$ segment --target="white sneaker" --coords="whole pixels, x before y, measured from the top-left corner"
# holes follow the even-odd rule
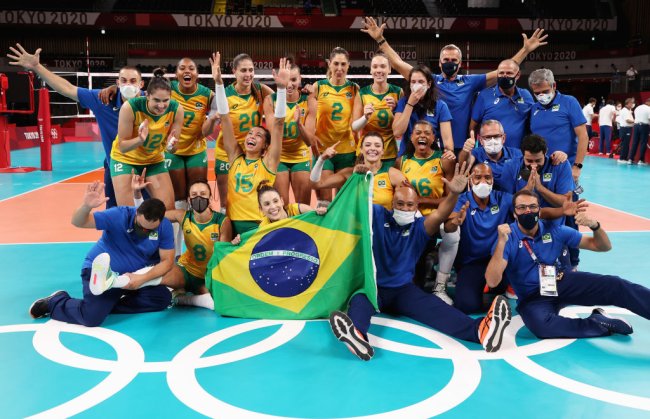
[[[645,166],[648,164],[642,161],[639,161],[637,164],[640,166]]]
[[[621,159],[617,160],[617,163],[620,164],[628,164],[628,160],[619,160]]]
[[[633,164],[632,160],[629,160],[625,163],[628,165],[632,165]]]
[[[93,260],[89,286],[90,290],[93,295],[100,295],[111,288],[117,275],[110,269],[110,255],[107,253],[101,253]]]
[[[449,305],[453,305],[453,301],[446,292],[446,288],[447,282],[451,274],[442,274],[438,272],[436,278],[435,286],[434,287],[433,294],[439,298],[444,302]]]

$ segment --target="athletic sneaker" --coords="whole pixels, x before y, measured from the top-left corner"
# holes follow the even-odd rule
[[[351,352],[361,359],[367,361],[371,359],[374,354],[374,350],[359,331],[355,327],[351,319],[344,313],[340,311],[335,311],[330,314],[329,320],[331,328],[336,338],[346,344],[346,345]]]
[[[512,315],[510,307],[507,300],[504,296],[500,295],[495,298],[486,315],[481,321],[478,328],[479,340],[487,352],[494,352],[498,351],[502,343],[504,333],[511,320]]]
[[[592,314],[587,318],[598,323],[608,329],[612,334],[616,333],[626,335],[633,333],[633,329],[631,325],[625,320],[621,318],[614,317],[605,312],[605,310],[601,308],[596,308],[592,312]]]
[[[50,315],[49,305],[49,301],[54,297],[58,295],[64,295],[68,297],[70,296],[66,291],[60,290],[53,293],[49,296],[37,300],[30,306],[29,311],[30,316],[35,319],[42,318]]]
[[[640,166],[646,166],[647,164],[647,163],[643,161],[639,161],[637,164]]]
[[[617,163],[620,164],[628,164],[628,160],[619,160],[621,159],[617,160]]]
[[[449,296],[446,291],[447,287],[447,282],[451,274],[446,274],[438,272],[436,276],[435,284],[434,285],[433,294],[439,298],[444,302],[449,305],[453,305],[453,300]]]
[[[111,288],[117,275],[110,269],[110,255],[107,253],[101,253],[93,259],[89,286],[90,290],[93,295],[100,295]]]

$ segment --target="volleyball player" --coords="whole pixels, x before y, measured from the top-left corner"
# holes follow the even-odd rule
[[[177,144],[176,134],[181,132],[184,108],[171,98],[171,88],[169,83],[164,77],[164,70],[159,68],[154,71],[154,75],[147,87],[147,97],[138,97],[130,100],[122,106],[120,113],[117,138],[113,141],[110,169],[118,205],[133,205],[133,198],[130,185],[132,169],[139,174],[147,167],[147,180],[150,184],[146,189],[152,197],[160,199],[167,209],[173,209],[174,195],[172,184],[164,160],[163,150],[174,151]]]
[[[371,59],[370,72],[373,78],[373,83],[360,89],[360,95],[363,108],[355,108],[352,126],[353,131],[359,131],[362,137],[364,133],[372,131],[377,132],[381,135],[384,141],[384,150],[383,161],[394,162],[397,156],[397,148],[392,126],[394,117],[394,110],[398,101],[403,97],[403,92],[400,87],[387,82],[391,69],[388,59],[382,54],[377,54]]]
[[[225,91],[230,111],[229,116],[237,143],[243,149],[245,139],[252,128],[259,127],[261,122],[262,108],[264,98],[274,92],[271,88],[254,81],[255,69],[252,58],[248,54],[241,53],[234,58],[232,67],[235,78],[235,82],[227,87]],[[228,177],[230,162],[224,145],[223,128],[217,139],[215,150],[215,171],[221,208],[227,208]],[[211,117],[210,121],[212,125],[208,127],[208,131],[212,131],[214,121]],[[223,117],[221,120],[223,125]]]
[[[309,121],[307,128],[310,133],[314,132],[318,142],[317,146],[319,154],[334,145],[336,153],[326,160],[322,172],[323,180],[344,169],[353,167],[355,163],[356,141],[351,127],[352,117],[356,109],[362,109],[361,98],[359,94],[359,85],[346,79],[350,65],[348,52],[342,48],[336,46],[329,55],[327,79],[317,81],[314,85],[309,100],[317,102],[317,111],[314,128]],[[318,192],[319,206],[327,206],[331,202],[332,196],[331,190],[327,188]]]
[[[280,161],[282,133],[286,112],[286,87],[289,82],[289,66],[284,57],[280,61],[280,67],[277,73],[273,70],[273,75],[278,88],[275,115],[270,133],[266,128],[259,126],[254,126],[248,129],[243,146],[239,144],[231,118],[224,118],[230,111],[220,69],[220,53],[216,52],[210,59],[214,80],[218,112],[222,117],[222,129],[223,143],[230,166],[228,173],[228,189],[227,214],[232,219],[234,234],[241,234],[257,227],[261,219],[256,194],[257,186],[264,180],[271,182],[275,181],[276,171]]]
[[[296,202],[305,204],[311,201],[311,190],[309,182],[309,174],[311,167],[311,153],[309,148],[312,144],[310,136],[306,130],[305,122],[307,118],[314,119],[316,114],[316,105],[314,101],[309,109],[308,95],[301,92],[301,80],[300,67],[291,63],[289,83],[287,87],[287,114],[284,124],[281,156],[274,187],[278,190],[284,202],[289,202],[289,187],[291,186]],[[274,117],[274,109],[277,95],[273,93],[264,99],[264,109],[266,121],[272,121]]]
[[[362,140],[361,147],[360,164],[366,166],[368,171],[372,172],[374,176],[373,193],[373,203],[384,206],[388,210],[392,209],[393,193],[395,188],[407,180],[405,176],[397,169],[388,164],[384,164],[381,160],[384,152],[384,142],[382,136],[375,132],[367,132]],[[353,173],[353,167],[347,167],[326,178],[321,176],[326,162],[337,156],[337,142],[321,154],[315,164],[310,177],[312,181],[312,187],[317,190],[323,189],[340,188]]]

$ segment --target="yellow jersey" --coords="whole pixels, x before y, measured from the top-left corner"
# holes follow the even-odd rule
[[[200,278],[205,276],[208,263],[213,253],[214,243],[219,241],[221,233],[221,226],[226,217],[219,212],[212,212],[212,217],[207,223],[200,223],[195,220],[192,209],[186,212],[181,225],[187,250],[180,257],[178,263],[184,267],[192,275]]]
[[[297,108],[300,112],[300,121],[304,124],[306,116],[308,112],[308,95],[300,95],[298,101],[294,102],[287,102],[286,108],[287,112],[285,119],[284,125],[281,156],[280,161],[284,163],[301,163],[306,161],[310,161],[311,157],[309,148],[301,138],[297,124],[294,119],[294,114]],[[273,106],[275,109],[276,95],[274,92],[271,96]]]
[[[140,124],[146,120],[149,120],[148,129],[148,135],[144,143],[133,150],[123,153],[119,149],[119,141],[117,135],[113,142],[110,157],[114,160],[133,165],[147,165],[161,163],[164,159],[164,152],[166,145],[166,141],[174,121],[179,104],[176,100],[171,99],[168,107],[162,115],[154,115],[149,112],[147,108],[147,97],[136,97],[128,101],[134,113],[134,124],[131,138],[137,138]]]
[[[301,214],[298,203],[294,203],[290,204],[284,208],[289,218]],[[261,227],[273,223],[265,216],[263,216],[261,222],[259,226]]]
[[[234,221],[260,221],[262,217],[259,207],[257,195],[257,186],[264,180],[268,180],[271,185],[275,183],[276,173],[270,171],[264,164],[262,158],[251,160],[245,159],[245,155],[241,154],[236,157],[232,163],[228,173],[228,190],[227,213],[230,219]]]
[[[407,179],[419,193],[423,197],[439,198],[443,196],[444,190],[444,184],[442,180],[444,175],[441,163],[442,152],[438,150],[434,152],[431,156],[425,159],[420,159],[413,156],[415,155],[406,155],[402,156],[401,169]],[[434,207],[420,205],[419,210],[423,215],[427,215],[433,211]]]
[[[402,98],[403,93],[401,88],[392,84],[388,84],[388,88],[386,92],[379,94],[375,93],[372,89],[372,85],[366,86],[360,89],[360,95],[363,106],[370,104],[374,105],[375,112],[371,115],[359,138],[363,138],[363,134],[372,131],[378,132],[382,136],[384,144],[384,151],[382,160],[395,159],[397,156],[397,146],[392,127],[394,116],[392,108],[383,100],[387,97],[393,97],[395,105]],[[360,154],[360,142],[356,153]]]
[[[346,80],[345,84],[338,86],[333,85],[327,80],[320,80],[316,82],[316,96],[318,103],[316,119],[316,134],[322,143],[319,147],[319,151],[323,151],[340,140],[340,143],[336,149],[338,153],[351,153],[355,152],[356,146],[355,138],[351,126],[352,113],[355,99],[360,87],[355,83]]]
[[[254,83],[257,92],[257,96],[252,93],[243,95],[238,94],[233,83],[225,88],[226,95],[229,106],[229,116],[232,122],[236,140],[244,151],[244,142],[247,134],[252,127],[259,126],[261,121],[261,115],[263,115],[262,102],[262,89],[260,83]],[[216,142],[215,151],[215,160],[228,161],[228,157],[223,145],[223,134],[220,132]]]
[[[394,189],[389,176],[390,164],[383,164],[382,166],[374,176],[373,195],[373,203],[384,206],[388,210],[392,210],[392,204]]]
[[[180,91],[178,80],[173,80],[171,83],[172,92],[171,97],[180,103],[184,110],[184,121],[180,135],[178,137],[178,143],[177,150],[174,154],[183,156],[196,155],[206,150],[206,140],[202,133],[202,126],[209,111],[210,99],[212,93],[210,89],[204,86],[199,84],[195,92],[191,94],[185,94]]]

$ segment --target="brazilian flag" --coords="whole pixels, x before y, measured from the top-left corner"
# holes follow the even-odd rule
[[[377,309],[376,285],[371,236],[371,192],[372,177],[354,173],[340,190],[324,216],[311,212],[273,223],[242,235],[242,242],[236,246],[229,243],[215,242],[214,252],[207,269],[206,284],[214,299],[215,311],[223,316],[272,319],[307,319],[328,317],[333,310],[345,310],[352,294],[363,292]]]

